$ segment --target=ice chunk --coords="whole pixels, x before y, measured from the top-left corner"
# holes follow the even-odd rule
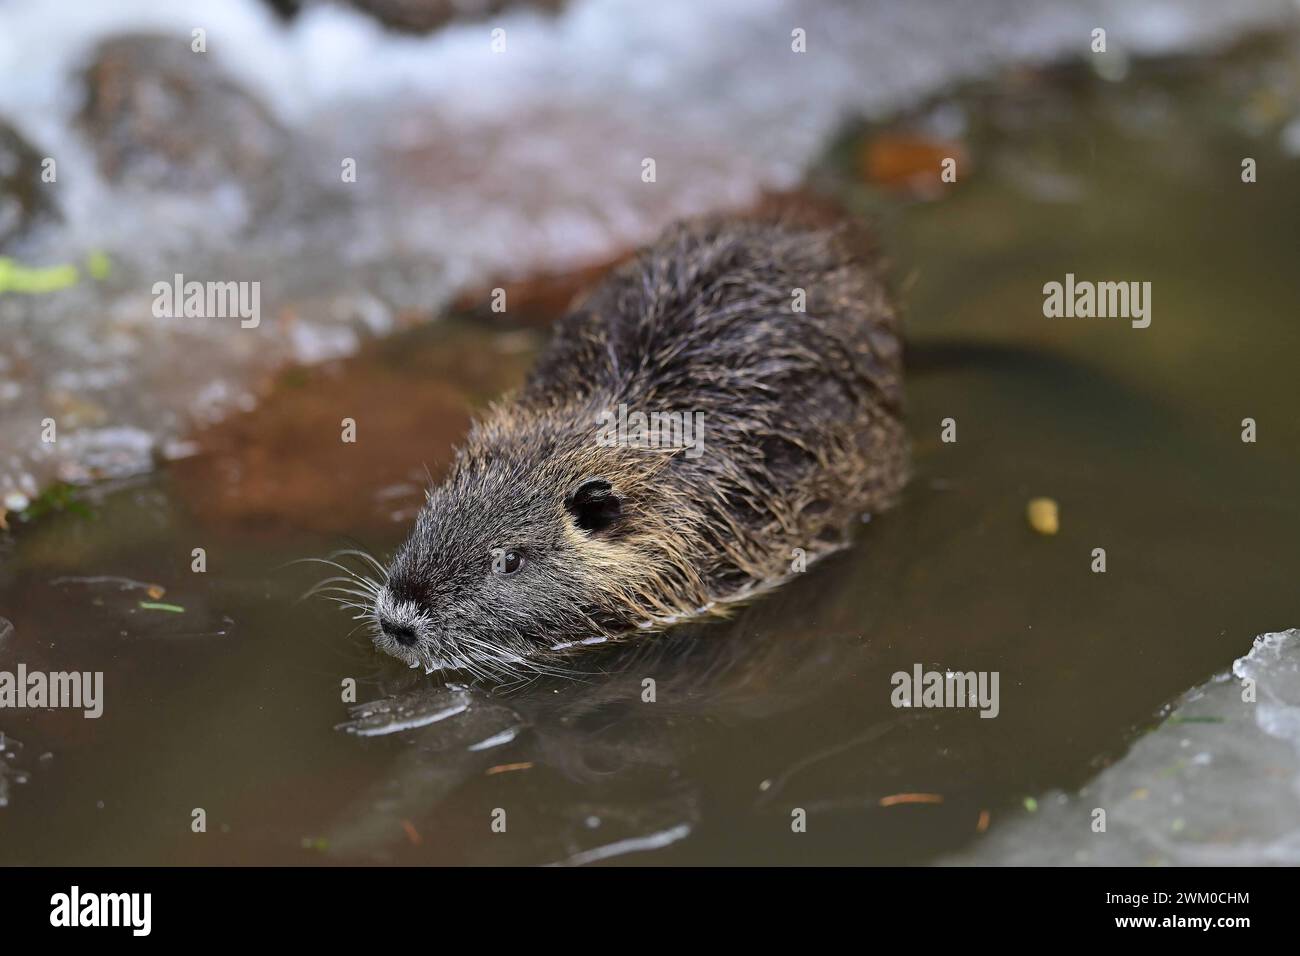
[[[1300,628],[1258,636],[1250,652],[1236,661],[1230,670],[1184,695],[1160,726],[1137,741],[1128,754],[1073,795],[1054,793],[1037,799],[1036,811],[1020,813],[947,862],[955,864],[1032,865],[1085,864],[1116,865],[1248,865],[1300,863]],[[1104,810],[1105,832],[1094,828]]]

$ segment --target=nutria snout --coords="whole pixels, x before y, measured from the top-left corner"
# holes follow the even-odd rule
[[[888,506],[906,480],[907,456],[901,416],[901,349],[896,316],[875,264],[851,253],[841,233],[768,223],[710,220],[675,226],[602,282],[563,319],[521,390],[476,422],[441,486],[431,489],[407,540],[395,554],[372,604],[375,647],[416,667],[463,670],[492,680],[545,670],[560,650],[634,631],[660,629],[686,616],[719,612],[842,544],[847,530],[865,513]]]

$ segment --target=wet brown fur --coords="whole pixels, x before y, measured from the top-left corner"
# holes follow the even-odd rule
[[[723,613],[727,605],[789,575],[800,548],[809,561],[840,545],[862,514],[888,507],[906,481],[907,451],[901,416],[902,372],[898,321],[876,263],[851,252],[845,233],[776,223],[712,219],[677,225],[604,280],[562,320],[521,391],[496,405],[474,426],[442,487],[432,490],[410,538],[393,560],[375,616],[408,616],[421,644],[407,649],[377,632],[376,644],[413,665],[454,666],[499,676],[572,641],[657,629],[699,613]],[[601,416],[624,404],[629,411],[703,413],[703,454],[693,458],[680,449],[603,446],[598,440]],[[574,491],[593,479],[607,482],[617,518],[588,530],[579,527]],[[528,561],[516,575],[493,575],[488,553],[518,548]],[[792,309],[796,288],[806,291],[805,311]]]

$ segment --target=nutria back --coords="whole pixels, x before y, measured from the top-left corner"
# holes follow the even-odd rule
[[[563,318],[523,388],[476,422],[442,486],[434,488],[375,596],[376,645],[413,666],[459,668],[491,678],[546,668],[556,651],[633,632],[658,630],[686,616],[715,612],[787,576],[793,568],[838,546],[864,513],[887,507],[905,482],[908,457],[901,418],[902,376],[898,321],[875,263],[852,253],[842,233],[779,224],[715,219],[676,226],[608,277]]]

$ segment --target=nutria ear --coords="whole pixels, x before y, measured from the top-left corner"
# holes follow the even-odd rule
[[[611,483],[603,479],[589,479],[580,484],[566,500],[565,505],[567,509],[574,517],[576,524],[583,530],[595,533],[606,530],[618,520],[622,513],[622,499],[613,492]]]

